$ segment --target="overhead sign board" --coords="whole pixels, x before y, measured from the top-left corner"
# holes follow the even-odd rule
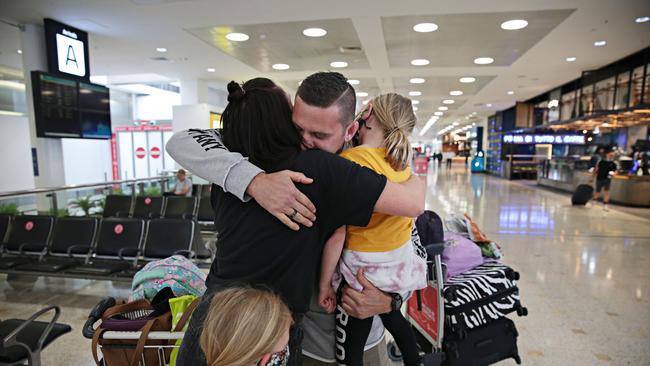
[[[538,134],[505,134],[503,137],[503,143],[510,144],[559,144],[582,145],[586,143],[585,135],[569,134],[571,135],[560,135]]]
[[[72,76],[82,80],[89,81],[90,74],[89,67],[88,33],[51,19],[44,19],[47,54],[49,72],[55,74]]]

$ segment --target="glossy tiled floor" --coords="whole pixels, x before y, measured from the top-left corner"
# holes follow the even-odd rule
[[[466,212],[475,219],[489,237],[501,244],[506,262],[521,272],[520,284],[522,300],[531,313],[528,317],[514,319],[520,331],[519,349],[524,365],[650,365],[650,220],[612,209],[606,213],[601,206],[571,207],[569,196],[483,175],[469,175],[460,166],[448,170],[432,170],[428,177],[430,189],[426,206],[442,215]],[[39,278],[35,283],[27,278],[12,282],[11,286],[0,274],[0,318],[26,317],[45,304],[61,304],[63,311],[62,321],[72,324],[75,329],[47,350],[43,357],[43,365],[91,365],[90,342],[81,337],[80,329],[91,306],[104,295],[124,296],[128,294],[128,286],[104,282]],[[503,365],[514,365],[513,361],[504,361]]]

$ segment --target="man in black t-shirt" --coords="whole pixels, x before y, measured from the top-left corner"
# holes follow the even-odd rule
[[[608,210],[608,205],[610,197],[610,193],[609,192],[612,178],[616,172],[617,168],[616,164],[613,160],[615,155],[613,150],[607,153],[606,158],[600,161],[597,165],[594,171],[594,175],[596,178],[596,187],[594,196],[594,200],[596,200],[600,197],[600,193],[604,188],[604,210]]]

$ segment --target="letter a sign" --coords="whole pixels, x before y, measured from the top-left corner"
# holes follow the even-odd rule
[[[84,49],[84,43],[78,40],[62,34],[56,34],[57,53],[58,61],[58,67],[60,72],[76,75],[82,77],[86,77],[86,63]]]

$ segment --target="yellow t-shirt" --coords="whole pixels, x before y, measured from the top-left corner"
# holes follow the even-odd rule
[[[382,252],[396,249],[403,245],[410,238],[412,227],[412,218],[388,215],[374,212],[367,227],[348,226],[346,238],[345,247],[350,250],[365,252]],[[402,171],[395,171],[386,160],[386,148],[372,148],[360,146],[343,151],[340,155],[345,158],[386,176],[389,181],[397,183],[403,182],[409,179],[411,175],[410,166]]]

